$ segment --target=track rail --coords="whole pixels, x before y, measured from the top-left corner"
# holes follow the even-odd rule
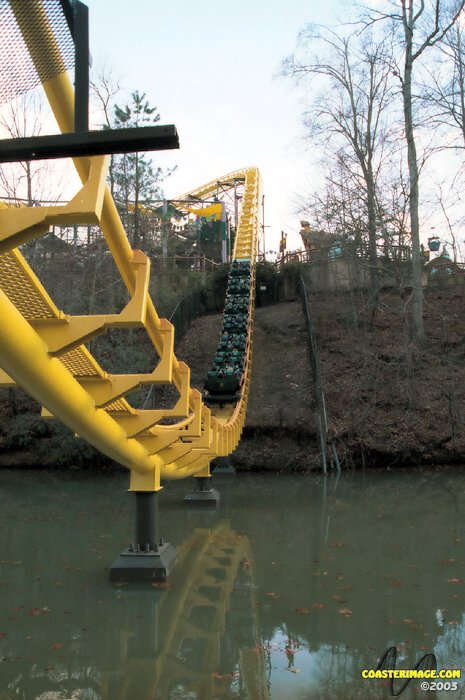
[[[238,444],[245,418],[250,383],[254,289],[252,287],[248,327],[248,349],[244,365],[244,380],[238,401],[211,410],[204,404],[200,392],[190,386],[190,370],[174,353],[174,327],[166,319],[160,318],[148,292],[150,261],[141,251],[132,251],[106,182],[108,159],[105,155],[91,158],[77,158],[73,161],[83,186],[66,206],[23,208],[3,208],[0,212],[0,387],[21,386],[43,406],[43,415],[56,417],[98,449],[131,470],[130,490],[159,490],[161,479],[176,479],[191,476],[209,476],[210,461],[215,457],[229,454]],[[130,301],[120,314],[81,316],[65,315],[54,303],[18,249],[19,245],[46,234],[51,225],[98,224],[130,296]],[[116,375],[106,373],[85,346],[95,336],[115,327],[144,327],[160,359],[152,373]],[[244,168],[221,178],[244,177],[244,196],[236,237],[233,259],[255,261],[258,236],[259,174],[257,168]],[[40,36],[30,34],[28,22],[31,12],[44,12],[40,0],[23,3],[11,0],[15,16],[34,62],[50,61],[56,50],[52,31],[42,22]],[[62,133],[73,130],[74,93],[67,74],[61,73],[42,85]],[[179,392],[179,400],[173,409],[136,410],[124,397],[139,387],[150,384],[173,384]],[[207,198],[217,180],[188,193]],[[166,419],[177,420],[173,425],[161,424]]]

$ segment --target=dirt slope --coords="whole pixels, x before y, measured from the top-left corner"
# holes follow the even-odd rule
[[[318,459],[314,449],[315,440],[312,407],[311,377],[307,353],[305,325],[300,302],[290,302],[255,309],[252,381],[245,428],[242,441],[230,460],[239,468],[255,468],[277,470],[297,470],[310,468]],[[203,380],[214,356],[221,327],[221,315],[203,317],[194,322],[178,349],[178,356],[190,364],[194,384],[202,390]]]

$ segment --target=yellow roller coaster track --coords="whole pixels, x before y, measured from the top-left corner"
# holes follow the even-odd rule
[[[44,407],[43,414],[54,416],[106,455],[130,469],[130,489],[136,491],[158,491],[161,479],[176,479],[192,476],[208,477],[211,459],[227,455],[238,445],[244,421],[250,384],[254,277],[252,273],[247,352],[240,400],[212,410],[203,403],[201,393],[190,386],[190,369],[174,355],[174,328],[166,319],[160,318],[148,292],[150,259],[140,251],[132,250],[106,182],[108,156],[73,159],[83,187],[66,205],[28,208],[4,208],[0,210],[0,374],[0,387],[21,386]],[[46,234],[51,225],[98,224],[130,296],[130,301],[120,314],[71,316],[58,309],[18,249],[19,245]],[[115,375],[105,372],[85,346],[95,336],[115,327],[144,327],[160,359],[151,373]],[[259,174],[257,168],[246,168],[228,174],[220,179],[244,178],[244,195],[232,259],[249,259],[254,265],[258,238]],[[54,38],[46,23],[36,24],[38,30],[31,33],[30,12],[45,12],[37,0],[26,3],[10,0],[17,21],[39,74],[42,61],[50,63],[54,55]],[[74,92],[67,74],[63,72],[42,84],[61,131],[73,131]],[[136,410],[124,397],[139,387],[151,384],[173,384],[179,392],[179,399],[172,409]],[[216,180],[190,193],[205,199],[217,186]],[[171,425],[161,423],[169,418]]]

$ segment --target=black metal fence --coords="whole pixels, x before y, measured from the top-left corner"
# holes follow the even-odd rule
[[[302,304],[307,330],[309,358],[312,371],[317,428],[319,437],[322,467],[325,474],[328,472],[328,461],[331,466],[340,470],[340,464],[335,444],[331,441],[328,442],[328,419],[324,391],[322,386],[319,355],[315,332],[313,322],[311,316],[306,287],[302,276],[300,276],[299,283],[299,287]]]
[[[204,313],[204,306],[202,302],[202,292],[199,290],[191,293],[179,301],[172,313],[169,319],[175,328],[175,346],[185,334],[189,328],[192,321],[203,313]]]

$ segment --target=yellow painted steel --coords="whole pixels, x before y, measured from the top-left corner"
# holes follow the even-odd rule
[[[172,677],[182,677],[192,696],[206,700],[231,696],[228,690],[232,678],[217,673],[222,638],[225,634],[234,635],[234,616],[226,617],[231,606],[231,595],[236,587],[241,568],[246,572],[253,590],[252,546],[247,537],[239,535],[230,528],[228,521],[220,521],[211,529],[195,529],[186,541],[179,546],[176,567],[172,580],[173,586],[167,595],[162,595],[157,601],[157,626],[148,631],[145,627],[143,637],[138,636],[133,624],[119,630],[121,656],[116,674],[104,670],[101,681],[102,697],[118,700],[132,700],[140,698],[169,697]],[[258,645],[256,606],[250,601],[249,617],[251,630],[257,644],[237,652],[238,671],[246,697],[256,700],[269,700],[263,651]],[[183,659],[179,652],[184,640],[193,637],[200,642],[201,655],[195,666]],[[208,605],[209,617],[208,629],[197,623],[192,611],[200,605]],[[147,645],[154,646],[158,638],[164,641],[155,658],[147,653]],[[149,601],[146,616],[155,604]]]
[[[165,319],[159,317],[148,292],[150,261],[144,254],[131,248],[106,182],[108,157],[74,158],[74,164],[82,182],[82,189],[65,206],[0,208],[0,386],[20,385],[44,406],[43,415],[53,415],[101,451],[131,469],[131,490],[159,490],[161,479],[177,479],[195,475],[208,477],[210,461],[216,456],[229,454],[238,445],[245,418],[251,371],[253,305],[255,281],[252,273],[249,334],[245,364],[245,376],[240,401],[217,409],[210,409],[203,404],[201,394],[190,386],[190,369],[174,355],[174,327]],[[50,225],[94,224],[99,226],[130,296],[130,301],[120,314],[84,316],[65,315],[56,306],[16,246],[48,233]],[[85,346],[90,339],[114,327],[144,327],[160,359],[150,374],[111,375],[102,369]],[[250,259],[253,271],[257,247],[260,178],[257,168],[245,168],[223,176],[220,180],[244,179],[242,210],[237,229],[233,259]],[[46,22],[30,23],[31,14],[45,15],[41,0],[10,0],[18,24],[40,76],[42,61],[50,61],[54,38]],[[42,84],[59,126],[63,132],[73,130],[74,93],[67,74],[63,73]],[[124,397],[142,385],[157,384],[174,384],[181,396],[173,409],[135,410]],[[216,180],[188,193],[205,200],[218,187]],[[161,425],[165,418],[179,419],[176,424]]]

